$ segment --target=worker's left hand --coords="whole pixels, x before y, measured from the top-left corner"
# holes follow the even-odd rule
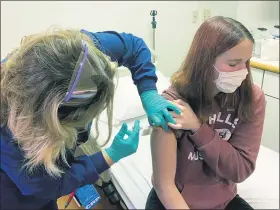
[[[105,150],[106,154],[110,157],[112,161],[116,163],[117,162],[121,159],[130,155],[131,155],[137,151],[138,146],[139,142],[140,122],[139,120],[135,121],[135,122],[132,130],[128,130],[128,126],[127,123],[123,123],[123,124],[120,130],[115,137],[110,147],[106,148]]]
[[[149,121],[152,126],[161,127],[166,131],[168,131],[168,122],[175,124],[175,122],[171,114],[168,110],[168,109],[175,112],[175,113],[180,114],[181,112],[176,106],[165,99],[161,96],[160,96],[156,90],[150,90],[144,92],[140,95],[142,102],[144,108],[148,116]]]
[[[169,101],[178,107],[181,111],[182,113],[178,115],[177,113],[173,112],[171,112],[171,114],[176,122],[177,123],[168,123],[168,124],[171,128],[176,129],[190,130],[195,133],[201,126],[201,122],[200,121],[189,105],[189,104],[179,99],[180,100]]]

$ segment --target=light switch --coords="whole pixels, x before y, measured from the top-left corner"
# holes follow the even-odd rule
[[[204,9],[203,14],[203,19],[205,20],[211,17],[211,10],[209,9]]]
[[[192,12],[192,23],[197,23],[198,19],[198,11],[196,10]]]

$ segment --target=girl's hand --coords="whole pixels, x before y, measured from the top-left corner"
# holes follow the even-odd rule
[[[190,106],[185,102],[181,100],[176,100],[172,101],[169,101],[178,107],[181,111],[181,114],[176,114],[175,112],[171,112],[171,114],[174,119],[176,123],[177,124],[168,123],[168,124],[171,128],[176,129],[190,130],[194,133],[200,128],[202,123],[200,121],[195,114]]]

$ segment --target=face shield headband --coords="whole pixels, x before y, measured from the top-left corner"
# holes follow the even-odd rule
[[[62,104],[63,106],[78,107],[89,104],[96,95],[97,93],[97,87],[95,83],[93,82],[92,77],[97,74],[94,71],[94,69],[87,58],[88,58],[88,54],[89,50],[87,44],[82,40],[83,49],[80,55],[72,75],[68,88],[66,95]]]

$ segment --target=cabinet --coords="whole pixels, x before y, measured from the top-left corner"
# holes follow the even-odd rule
[[[266,113],[265,117],[263,133],[262,140],[262,145],[271,149],[277,152],[279,152],[279,98],[275,98],[266,95],[266,103],[267,101],[266,108]]]
[[[251,71],[253,83],[257,85],[261,88],[262,88],[262,83],[264,74],[264,70],[258,69],[251,67],[251,69],[250,67]]]
[[[263,84],[262,88],[265,94],[279,99],[279,75],[278,73],[268,72],[270,71],[265,71],[263,80]]]
[[[266,99],[267,104],[266,105],[266,112],[263,131],[262,141],[262,145],[271,149],[279,153],[279,74],[251,67],[251,71],[252,75],[253,83],[261,87],[264,92]]]

